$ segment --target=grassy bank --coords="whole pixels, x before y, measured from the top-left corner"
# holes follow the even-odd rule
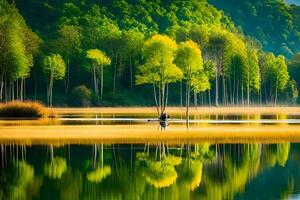
[[[19,118],[39,118],[50,115],[49,114],[48,109],[43,105],[41,103],[28,101],[28,102],[13,101],[13,102],[4,103],[0,104],[0,117]]]

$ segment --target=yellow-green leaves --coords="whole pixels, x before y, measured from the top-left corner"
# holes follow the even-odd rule
[[[260,72],[258,60],[258,55],[257,50],[253,49],[249,49],[247,52],[247,59],[244,65],[243,70],[243,83],[247,89],[248,85],[249,85],[250,90],[256,92],[258,92],[260,89]]]
[[[111,63],[111,59],[108,57],[106,55],[103,51],[96,49],[91,49],[87,51],[87,58],[88,58],[94,62],[98,65],[101,66],[110,65]]]
[[[103,167],[99,167],[97,168],[93,171],[88,173],[87,176],[88,181],[96,183],[100,183],[104,179],[111,174],[111,167],[109,166],[105,166]]]
[[[65,63],[60,54],[52,54],[52,55],[45,57],[43,61],[43,68],[46,73],[49,74],[50,78],[51,78],[54,80],[60,80],[64,78],[65,77],[66,67]]]
[[[145,64],[138,68],[138,73],[136,76],[136,85],[153,83],[156,84],[164,84],[176,82],[182,78],[182,73],[180,69],[174,64],[175,52],[177,48],[177,45],[175,41],[169,37],[164,35],[155,35],[145,42],[143,49],[143,54],[145,58]]]
[[[285,57],[281,55],[279,55],[276,60],[275,63],[275,68],[274,70],[276,74],[277,79],[276,83],[278,84],[278,89],[282,91],[283,90],[286,88],[289,78],[289,76],[287,66],[285,59]]]
[[[201,52],[196,43],[190,40],[189,41],[183,42],[179,45],[179,49],[178,47],[175,63],[176,61],[177,66],[181,68],[184,74],[184,78],[187,79],[192,78],[191,76],[197,73],[201,70],[203,69],[203,62]]]
[[[49,178],[56,179],[60,179],[62,177],[63,173],[65,173],[67,169],[67,164],[65,159],[60,157],[56,157],[49,163],[44,166],[44,171],[45,175],[49,177]]]

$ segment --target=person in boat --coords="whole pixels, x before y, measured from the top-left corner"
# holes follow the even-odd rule
[[[159,118],[159,120],[163,121],[167,121],[170,117],[167,113],[162,113]]]

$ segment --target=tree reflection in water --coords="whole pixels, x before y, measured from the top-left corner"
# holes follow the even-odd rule
[[[294,165],[298,167],[290,168],[291,158],[299,160],[295,153],[291,154],[292,145],[288,143],[262,145],[258,144],[239,144],[235,145],[227,144],[190,144],[172,145],[161,142],[155,145],[111,145],[97,144],[90,146],[64,146],[56,147],[50,146],[50,159],[46,159],[49,155],[49,148],[42,146],[25,147],[4,145],[1,149],[0,199],[137,199],[229,199],[233,199],[246,193],[248,185],[259,177],[264,175],[266,169],[278,168],[286,171],[286,181],[280,183],[282,189],[278,188],[278,195],[287,196],[296,190],[300,180],[300,164]],[[289,171],[299,169],[295,175]],[[66,162],[66,158],[70,156],[70,161]]]

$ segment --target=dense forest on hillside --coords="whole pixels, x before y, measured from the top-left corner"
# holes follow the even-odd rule
[[[18,0],[11,2],[0,0],[0,101],[32,99],[55,105],[87,106],[92,105],[156,105],[161,111],[168,105],[203,105],[210,106],[217,105],[288,104],[295,103],[298,97],[297,85],[294,77],[295,71],[289,73],[285,57],[275,52],[275,54],[262,51],[259,43],[251,37],[245,36],[241,28],[237,28],[230,18],[204,0],[174,1],[119,0],[105,1],[84,1],[66,0],[56,1]],[[297,51],[298,46],[292,49],[293,53]],[[277,26],[275,22],[269,26]]]
[[[265,50],[274,52],[275,55],[283,54],[288,58],[290,58],[300,50],[300,6],[289,5],[283,0],[253,0],[249,1],[245,0],[210,0],[208,1],[218,8],[224,10],[225,13],[231,17],[234,22],[244,30],[245,34],[252,36],[259,40]],[[291,1],[290,3],[295,3]]]

